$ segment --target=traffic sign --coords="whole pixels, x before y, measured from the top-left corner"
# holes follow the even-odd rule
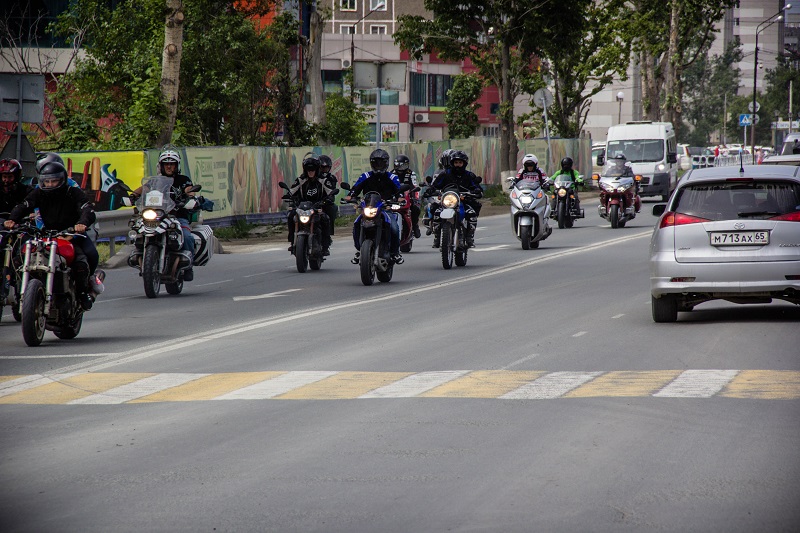
[[[751,116],[750,114],[740,114],[739,117],[739,126],[743,127],[750,126],[752,125]]]
[[[754,107],[753,102],[749,102],[748,105],[748,110],[752,113],[757,113],[760,109],[760,103],[756,101],[755,104],[755,110]]]

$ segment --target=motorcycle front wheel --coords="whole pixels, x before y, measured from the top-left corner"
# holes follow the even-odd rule
[[[442,265],[444,269],[452,269],[454,257],[453,233],[453,229],[450,223],[444,222],[440,226],[441,233],[440,242]]]
[[[558,225],[559,229],[563,229],[566,227],[567,211],[566,202],[559,202],[558,206],[557,217]]]
[[[609,217],[612,229],[617,229],[619,226],[619,204],[615,204],[610,207],[609,213]]]
[[[308,235],[297,235],[295,238],[295,246],[296,268],[299,273],[306,273],[308,266]]]
[[[22,305],[22,331],[24,340],[28,346],[37,346],[41,344],[45,331],[46,317],[44,313],[45,299],[45,294],[44,287],[41,281],[35,278],[29,280],[26,288]]]
[[[144,252],[144,256],[142,264],[142,275],[144,283],[144,289],[145,293],[148,298],[157,298],[159,293],[161,283],[160,246],[153,244],[146,247]]]
[[[369,286],[374,283],[375,273],[375,249],[373,239],[365,239],[361,244],[359,261],[361,278],[363,284]]]
[[[531,240],[532,226],[520,226],[520,236],[522,248],[524,250],[529,250],[531,247]]]

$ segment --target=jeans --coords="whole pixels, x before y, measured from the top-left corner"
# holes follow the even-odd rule
[[[181,225],[181,229],[183,237],[183,241],[182,250],[189,254],[190,261],[193,261],[194,256],[195,244],[195,240],[193,235],[190,229],[190,225],[188,219],[184,218],[177,218]]]

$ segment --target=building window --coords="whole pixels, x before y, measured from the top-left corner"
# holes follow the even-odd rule
[[[357,0],[340,0],[340,10],[343,11],[356,11],[357,7]]]
[[[381,105],[399,105],[399,91],[381,90]],[[361,94],[360,104],[363,105],[376,106],[376,90],[365,90],[360,92]]]
[[[434,107],[442,107],[446,106],[447,100],[447,93],[452,87],[452,77],[449,75],[428,74],[428,105]]]
[[[410,95],[409,100],[411,105],[424,107],[428,105],[427,96],[427,74],[411,72],[410,75]]]
[[[387,26],[385,25],[370,25],[370,34],[386,34],[387,32]]]
[[[339,29],[339,33],[342,34],[355,34],[356,32],[356,27],[353,25],[340,25]]]
[[[326,94],[343,94],[343,83],[344,79],[342,70],[322,70],[321,74],[323,86],[323,92]]]
[[[499,111],[499,103],[491,103],[490,106],[490,114],[495,115],[497,115]]]
[[[386,5],[387,1],[388,0],[370,0],[370,11],[386,11],[387,7]]]

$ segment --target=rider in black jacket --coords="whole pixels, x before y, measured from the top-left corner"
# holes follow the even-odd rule
[[[320,171],[320,159],[313,155],[305,158],[302,163],[303,172],[290,187],[290,193],[298,204],[303,201],[318,202],[324,202],[320,225],[322,234],[323,255],[329,255],[329,247],[331,243],[329,217],[324,211],[324,206],[333,202],[333,188],[329,185],[329,181],[322,178]],[[296,210],[292,209],[287,216],[289,251],[293,251]]]
[[[412,189],[419,186],[416,173],[410,169],[410,159],[405,154],[399,154],[394,161],[394,167],[392,171],[398,178],[401,184],[411,185]],[[419,238],[421,235],[419,227],[419,219],[421,211],[420,202],[418,193],[411,193],[411,201],[410,212],[412,224],[412,228],[415,238]]]
[[[26,186],[21,183],[22,166],[16,159],[2,159],[0,162],[0,217],[5,218],[1,213],[9,213],[17,204],[22,203],[29,192],[31,188]]]
[[[441,174],[431,183],[431,187],[439,192],[449,185],[456,184],[460,189],[465,190],[476,197],[466,197],[463,201],[467,208],[465,213],[469,229],[466,239],[468,247],[474,247],[474,234],[477,227],[477,221],[482,205],[477,199],[482,197],[483,193],[478,177],[466,168],[470,159],[462,150],[455,150],[450,157],[450,168]]]
[[[320,179],[325,181],[328,187],[333,190],[338,188],[338,179],[331,171],[333,162],[329,156],[325,155],[319,156],[320,166]],[[329,227],[331,236],[335,234],[335,228],[334,223],[338,216],[339,210],[337,204],[333,203],[326,203],[322,208],[325,213],[328,217],[330,222]]]
[[[75,233],[85,234],[87,227],[95,222],[96,216],[91,203],[81,188],[68,185],[66,168],[59,161],[50,161],[38,167],[38,188],[33,189],[11,212],[9,218],[4,224],[6,228],[12,228],[37,207],[45,228],[53,230],[66,230],[73,226]],[[96,270],[99,260],[99,255],[91,239],[83,235],[73,239],[75,258],[72,270],[82,307],[86,310],[91,309],[93,301],[90,295],[89,276]]]

